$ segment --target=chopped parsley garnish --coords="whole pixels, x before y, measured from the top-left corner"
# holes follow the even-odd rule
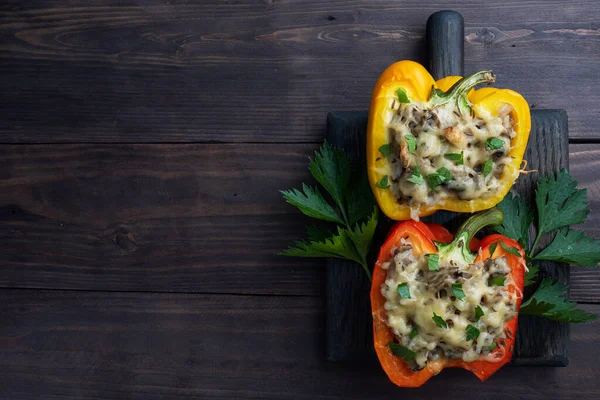
[[[464,151],[461,151],[461,153],[449,153],[445,155],[445,159],[446,158],[454,162],[456,166],[457,165],[464,165]]]
[[[454,295],[457,299],[461,299],[465,298],[465,294],[462,288],[462,283],[454,283],[456,284],[452,284],[452,291]]]
[[[493,167],[493,161],[490,159],[489,159],[483,164],[482,171],[482,172],[484,176],[488,176],[492,171]]]
[[[376,182],[376,187],[383,189],[387,189],[390,187],[388,177],[386,174],[379,182]]]
[[[420,185],[424,183],[424,179],[422,175],[418,166],[414,166],[416,167],[413,170],[412,174],[407,180],[415,184]]]
[[[492,258],[494,253],[495,253],[498,243],[499,242],[495,242],[491,244],[489,248],[490,256],[490,258]]]
[[[497,138],[490,138],[486,140],[486,148],[490,150],[495,150],[500,149],[504,146],[504,142],[501,139]]]
[[[478,322],[483,315],[485,314],[480,306],[476,306],[475,311],[475,322]]]
[[[409,335],[409,337],[411,340],[418,335],[418,329],[414,326],[413,326]]]
[[[504,286],[506,278],[505,276],[496,276],[488,281],[489,286]]]
[[[404,299],[410,299],[411,297],[407,281],[398,285],[397,290],[399,296]]]
[[[438,327],[443,328],[448,328],[447,324],[445,320],[439,316],[434,312],[432,318]]]
[[[406,347],[401,345],[394,342],[389,342],[387,345],[390,349],[393,355],[400,357],[404,360],[407,361],[414,359],[416,357],[416,353],[412,351]]]
[[[501,247],[506,251],[512,255],[519,257],[521,257],[521,255],[517,248],[513,247],[510,247],[507,245],[502,241],[500,241]]]
[[[384,157],[388,157],[391,153],[391,145],[389,144],[385,144],[379,147],[380,154],[381,153]]]
[[[480,330],[474,326],[470,325],[469,324],[466,328],[466,340],[469,341],[473,340],[478,338],[480,334]]]
[[[405,91],[401,88],[400,88],[395,91],[398,97],[399,102],[404,103],[410,103],[410,101]]]
[[[431,271],[438,271],[439,269],[439,255],[437,254],[427,254],[428,262],[428,269]]]
[[[411,134],[406,134],[404,137],[404,138],[406,142],[408,151],[412,154],[413,153],[416,151],[417,144],[416,143],[416,138]]]
[[[452,178],[452,176],[450,172],[447,168],[443,167],[441,167],[435,173],[428,176],[429,184],[432,190],[433,189],[439,185],[445,183],[449,182]]]

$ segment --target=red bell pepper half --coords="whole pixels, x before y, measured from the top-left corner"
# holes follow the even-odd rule
[[[517,316],[505,323],[504,330],[506,338],[496,341],[496,348],[478,360],[466,362],[461,359],[448,359],[443,357],[437,360],[429,360],[425,368],[415,372],[407,366],[401,357],[394,355],[388,345],[394,338],[392,331],[386,324],[386,313],[384,306],[386,299],[382,294],[381,287],[386,279],[387,271],[380,266],[391,259],[394,248],[399,246],[402,240],[410,243],[416,257],[425,254],[438,253],[442,261],[446,255],[451,254],[456,261],[457,256],[464,258],[465,265],[505,256],[507,260],[514,285],[508,285],[508,293],[515,294],[517,312],[521,304],[525,269],[525,253],[516,241],[498,234],[487,236],[479,243],[470,241],[474,235],[485,226],[501,224],[504,216],[499,209],[493,208],[472,216],[462,225],[454,239],[442,226],[409,220],[397,223],[392,229],[387,239],[381,248],[373,274],[370,296],[372,309],[374,336],[374,346],[382,367],[392,382],[401,387],[418,387],[445,368],[452,367],[460,367],[470,371],[483,381],[492,375],[512,358],[517,326]],[[477,246],[476,255],[468,249],[465,243]],[[517,248],[520,257],[507,251],[511,248]],[[440,243],[436,246],[435,242],[451,242],[445,245]],[[490,257],[490,246],[495,250]]]

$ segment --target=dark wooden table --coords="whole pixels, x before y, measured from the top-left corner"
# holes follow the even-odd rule
[[[392,386],[376,363],[327,363],[324,356],[324,273],[322,260],[286,259],[274,254],[301,235],[307,220],[283,201],[278,191],[309,179],[307,158],[323,140],[327,110],[367,110],[372,87],[381,70],[398,59],[424,60],[424,22],[433,11],[452,8],[462,13],[466,21],[465,51],[467,72],[492,67],[500,83],[520,91],[534,108],[564,108],[569,113],[571,170],[588,192],[593,212],[583,228],[600,238],[600,89],[600,3],[593,1],[400,1],[186,1],[153,1],[4,0],[0,6],[1,145],[0,156],[0,397],[4,399],[320,398],[420,398],[473,399],[514,398],[547,399],[600,398],[600,322],[573,326],[568,368],[505,367],[484,385],[463,370],[446,371],[418,390],[402,390]],[[587,311],[600,313],[600,270],[572,268],[571,299],[582,303]]]

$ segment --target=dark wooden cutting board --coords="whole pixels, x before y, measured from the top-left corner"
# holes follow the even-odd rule
[[[369,299],[370,283],[359,265],[341,259],[326,259],[327,286],[326,290],[327,306],[327,359],[333,361],[366,359],[374,356],[372,341],[372,322]],[[532,127],[525,157],[528,162],[528,169],[538,172],[520,176],[512,190],[531,204],[538,178],[568,167],[568,134],[567,115],[564,110],[532,110]],[[567,366],[567,345],[569,338],[569,325],[532,316],[520,316],[512,365],[549,366]],[[449,75],[463,75],[463,48],[464,28],[462,15],[451,11],[442,11],[432,15],[428,21],[427,36],[429,59],[429,70],[436,79]],[[344,149],[365,174],[367,111],[351,112],[332,112],[328,114],[326,139],[335,146]],[[540,266],[539,280],[545,277],[551,277],[564,283],[569,284],[569,269],[567,265],[544,261]],[[443,224],[453,232],[468,215],[445,212],[438,212],[423,220]],[[381,213],[380,220],[370,259],[373,266],[375,254],[392,222]],[[525,297],[529,296],[537,285],[525,289]]]

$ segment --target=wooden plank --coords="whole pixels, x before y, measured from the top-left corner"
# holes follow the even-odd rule
[[[369,285],[352,262],[340,260],[327,260],[328,326],[328,342],[327,354],[329,359],[333,361],[361,358],[372,351],[370,331],[370,311],[366,299]],[[539,172],[521,176],[512,190],[522,196],[527,202],[532,203],[536,184],[540,177],[568,167],[568,141],[567,114],[562,110],[533,110],[532,115],[532,128],[525,156],[529,162],[528,167]],[[520,318],[513,360],[514,364],[534,366],[557,366],[566,365],[569,330],[568,324],[525,316]],[[340,147],[345,149],[359,161],[364,149],[366,130],[366,112],[361,112],[340,114],[331,113],[329,119],[328,139]],[[540,277],[551,277],[564,283],[569,284],[569,266],[550,262],[542,262],[540,266]],[[447,224],[452,232],[468,216],[448,212],[442,213],[438,212],[425,220]],[[533,293],[535,287],[525,289],[525,297]],[[540,332],[544,332],[544,340],[540,340]],[[335,341],[336,337],[343,340]]]
[[[569,367],[560,369],[505,367],[483,384],[465,370],[445,370],[418,390],[402,390],[391,384],[375,360],[349,364],[332,364],[325,361],[322,350],[324,303],[323,298],[300,298],[294,297],[86,292],[66,291],[1,290],[0,359],[0,398],[9,400],[52,399],[161,399],[194,398],[210,399],[249,398],[274,399],[391,398],[400,395],[407,400],[439,397],[441,387],[447,399],[527,398],[534,400],[597,399],[600,395],[596,379],[600,374],[599,358],[600,322],[574,326],[570,349],[571,361]],[[587,312],[600,313],[600,305],[585,305]]]
[[[418,0],[369,3],[357,0],[324,2],[315,0],[293,2],[253,1],[219,2],[169,2],[107,1],[93,6],[82,0],[67,0],[26,2],[14,0],[1,2],[0,82],[3,89],[0,129],[4,143],[87,142],[203,142],[207,141],[264,142],[321,142],[327,110],[367,110],[374,82],[384,68],[398,59],[425,60],[423,38],[427,16],[441,9],[454,8],[465,16],[465,72],[491,68],[498,74],[498,84],[520,91],[536,108],[560,108],[568,110],[573,137],[598,137],[599,116],[594,105],[600,103],[600,93],[589,84],[599,79],[597,22],[600,17],[600,3],[590,0],[565,3],[561,0],[506,1],[490,3],[473,0],[461,2],[440,1],[428,4]]]
[[[304,294],[321,294],[325,280],[322,260],[281,258],[274,254],[294,240],[304,237],[303,226],[311,220],[302,216],[280,198],[278,189],[298,187],[300,182],[311,182],[306,161],[317,146],[301,144],[287,145],[212,145],[108,145],[0,146],[0,219],[4,228],[0,232],[3,245],[0,251],[0,287],[108,290],[152,290],[159,291]],[[571,144],[571,171],[588,190],[592,212],[583,228],[600,239],[600,184],[594,175],[596,160],[600,154],[600,144]],[[600,270],[573,268],[570,297],[576,301],[600,302]]]
[[[298,186],[309,178],[308,157],[317,146],[310,145],[218,145],[54,145],[0,146],[0,218],[2,222],[0,260],[0,287],[15,287],[100,290],[119,290],[316,295],[321,293],[323,280],[323,260],[285,258],[275,254],[305,235],[303,224],[309,221],[282,199],[279,190]]]
[[[591,211],[585,223],[579,227],[597,239],[600,239],[600,178],[598,172],[600,156],[600,144],[596,143],[594,144],[572,144],[569,146],[570,152],[570,168],[571,172],[579,182],[579,187],[587,189],[587,196]],[[576,301],[594,302],[595,303],[600,302],[600,268],[595,268],[573,267],[571,273],[571,277],[570,298]]]

